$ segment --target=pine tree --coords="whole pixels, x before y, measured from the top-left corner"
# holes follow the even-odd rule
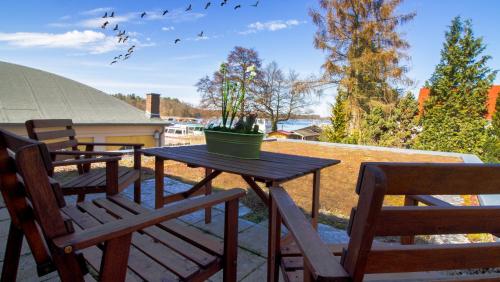
[[[339,90],[345,92],[348,102],[347,106],[349,111],[349,124],[348,128],[350,135],[358,133],[364,116],[370,112],[373,103],[394,104],[397,100],[397,92],[393,90],[397,84],[406,84],[410,82],[406,75],[407,69],[403,63],[409,57],[404,53],[409,47],[408,43],[402,38],[397,28],[414,17],[414,13],[398,15],[396,11],[402,0],[385,1],[375,0],[319,0],[320,10],[311,10],[310,14],[318,29],[315,35],[314,44],[316,48],[326,52],[327,58],[323,66],[325,83],[333,83],[338,85]]]
[[[430,91],[430,97],[424,105],[424,111],[422,121],[422,131],[418,138],[416,146],[421,149],[478,154],[482,155],[485,142],[487,138],[486,127],[487,122],[485,118],[487,94],[496,75],[496,71],[492,71],[486,64],[492,58],[482,54],[485,48],[482,38],[475,38],[470,20],[463,22],[459,16],[452,20],[450,28],[446,33],[445,40],[441,54],[441,59],[431,78],[426,84]]]
[[[346,110],[346,98],[344,93],[339,92],[336,97],[335,103],[332,107],[330,120],[332,125],[325,131],[324,141],[340,143],[344,142],[347,136],[348,114]]]
[[[496,101],[495,113],[492,119],[491,125],[488,129],[488,138],[484,150],[485,151],[484,156],[484,161],[489,162],[500,162],[500,95]]]

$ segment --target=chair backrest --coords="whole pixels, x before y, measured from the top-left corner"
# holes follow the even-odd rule
[[[393,236],[492,233],[500,232],[500,206],[452,206],[446,207],[424,206],[383,206],[385,195],[461,195],[500,194],[500,164],[440,164],[406,163],[363,163],[361,167],[356,191],[359,196],[358,205],[352,211],[348,229],[350,240],[347,248],[342,256],[341,264],[355,281],[360,281],[364,274],[379,273],[409,272],[496,267],[500,267],[500,243],[441,244],[437,245],[397,245],[372,247],[374,236]]]
[[[47,163],[50,163],[49,153],[45,144],[19,136],[4,130],[0,129],[0,186],[6,205],[13,220],[18,221],[26,220],[26,216],[30,214],[36,215],[29,220],[36,220],[46,238],[51,238],[73,232],[71,221],[65,220],[61,214],[60,209],[66,205],[58,183],[49,179],[47,168]],[[26,213],[31,209],[34,213]]]
[[[38,119],[34,120],[29,120],[25,122],[26,129],[30,138],[36,140],[46,143],[49,151],[55,151],[65,149],[78,150],[76,135],[75,131],[73,128],[73,123],[71,119]]]

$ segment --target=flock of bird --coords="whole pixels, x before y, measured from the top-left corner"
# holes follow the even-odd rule
[[[121,44],[125,44],[130,38],[125,29],[121,30],[120,29],[118,24],[116,24],[112,30],[116,32],[117,41]],[[132,55],[136,46],[133,45],[128,48],[127,52],[114,57],[110,64],[111,65],[118,63],[121,59],[123,61],[129,59]],[[115,16],[115,12],[113,11],[110,13],[106,12],[102,17],[104,21],[101,26],[102,29],[106,29],[112,20]],[[147,12],[143,12],[140,14],[140,18],[143,19],[148,16]],[[185,7],[185,12],[192,11],[193,7],[191,3],[186,9]],[[212,2],[207,2],[204,7],[206,11],[212,4]],[[204,38],[204,32],[203,30],[196,35],[200,38]],[[233,7],[234,10],[242,9],[242,5],[238,4]],[[220,4],[221,7],[227,5],[228,0],[223,0]],[[162,16],[166,16],[169,12],[169,10],[162,10]],[[174,44],[178,44],[182,40],[179,38],[174,39]],[[257,8],[259,4],[259,0],[257,0],[255,4],[249,6]]]

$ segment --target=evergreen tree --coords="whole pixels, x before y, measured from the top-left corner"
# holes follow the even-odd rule
[[[492,71],[486,64],[492,58],[482,54],[485,48],[482,38],[475,38],[470,20],[463,22],[459,16],[452,20],[450,28],[446,33],[446,39],[441,52],[441,61],[437,66],[431,78],[426,84],[430,91],[430,97],[424,105],[424,111],[422,121],[422,131],[418,138],[416,146],[421,149],[478,154],[482,155],[487,136],[485,119],[487,94],[496,75],[496,71]]]
[[[324,130],[324,136],[320,139],[323,141],[339,143],[345,142],[347,136],[348,114],[346,107],[346,98],[345,93],[339,91],[336,97],[335,105],[332,105],[330,121],[331,125]]]
[[[318,28],[314,40],[315,47],[327,53],[327,57],[323,65],[324,73],[324,83],[333,83],[338,85],[340,90],[345,93],[348,101],[347,107],[349,112],[349,135],[359,133],[360,126],[365,115],[369,113],[374,103],[395,104],[398,98],[397,93],[393,88],[398,84],[406,84],[410,82],[406,75],[407,69],[404,63],[409,57],[404,53],[410,46],[400,35],[398,28],[403,24],[415,17],[414,13],[398,15],[396,10],[403,0],[382,1],[378,0],[319,0],[320,10],[310,10],[311,18]]]
[[[488,138],[484,150],[485,151],[484,156],[484,161],[489,162],[500,162],[500,95],[496,101],[495,113],[492,119],[492,123],[488,129]]]

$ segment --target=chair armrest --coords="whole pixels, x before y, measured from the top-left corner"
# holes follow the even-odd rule
[[[122,159],[121,158],[121,157],[116,156],[114,157],[110,157],[92,158],[88,158],[72,160],[56,161],[52,162],[52,165],[55,167],[73,165],[79,165],[97,163],[101,163],[105,162],[106,163],[113,162],[117,162]]]
[[[96,142],[78,142],[77,145],[86,145],[105,146],[127,146],[134,147],[134,149],[138,149],[144,146],[144,144],[138,143],[114,143]]]
[[[95,155],[100,156],[122,156],[123,154],[124,153],[117,152],[97,151],[52,151],[51,154],[56,155],[73,155],[78,156],[82,155],[91,156]]]
[[[314,280],[326,280],[330,279],[335,281],[344,279],[348,280],[349,276],[342,266],[331,252],[326,244],[324,244],[316,231],[300,209],[296,206],[294,202],[285,190],[280,187],[270,187],[270,193],[271,199],[276,206],[280,214],[283,221],[294,238],[297,245],[304,257],[304,267],[307,267]],[[269,228],[273,228],[271,225]]]
[[[67,253],[83,249],[116,238],[123,236],[148,227],[204,208],[213,206],[223,202],[227,202],[238,199],[246,194],[244,189],[234,189],[222,192],[203,197],[192,199],[188,199],[168,206],[161,209],[155,210],[145,213],[139,214],[133,217],[118,220],[92,228],[87,229],[81,232],[58,237],[53,240],[54,245],[61,250]]]

